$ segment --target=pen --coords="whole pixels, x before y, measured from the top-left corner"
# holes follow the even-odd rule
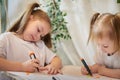
[[[32,59],[33,56],[35,60],[36,58],[36,57],[34,53],[35,52],[30,52],[29,57],[30,55],[30,59]],[[37,66],[36,68],[39,73],[39,68]],[[38,64],[40,63],[35,62]]]
[[[92,75],[91,70],[89,68],[87,64],[83,58],[81,58],[81,60],[84,66],[88,72],[91,77]]]
[[[53,75],[52,80],[57,80]]]

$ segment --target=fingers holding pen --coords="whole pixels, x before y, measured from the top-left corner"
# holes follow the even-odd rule
[[[31,60],[33,63],[40,64],[40,61],[37,59],[33,59]]]
[[[37,59],[32,59],[33,66],[37,69],[35,70],[39,72],[40,70],[39,69],[40,65],[40,61]]]
[[[28,72],[35,72],[36,70],[39,71],[40,64],[39,61],[40,60],[34,59],[30,60],[29,60],[22,63],[22,67],[23,71]]]
[[[81,67],[81,73],[85,75],[89,74],[88,73],[88,72],[85,67]]]
[[[39,73],[39,71],[40,63],[38,62],[40,62],[37,58],[34,52],[30,51],[32,52],[29,52],[30,59],[31,59],[34,64],[34,65],[36,68]]]

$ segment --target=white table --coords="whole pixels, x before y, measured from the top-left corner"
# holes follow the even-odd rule
[[[52,77],[55,76],[54,77],[58,79],[56,80],[120,80],[120,79],[116,79],[103,76],[99,76],[99,78],[95,77],[93,77],[86,75],[82,75],[80,69],[81,71],[81,67],[77,66],[69,65],[68,66],[64,66],[61,71],[62,71],[63,75],[59,74],[56,75],[48,75],[48,74],[44,72],[40,73],[30,73],[29,75],[23,72],[8,72],[9,75],[17,79],[18,80],[52,80]]]

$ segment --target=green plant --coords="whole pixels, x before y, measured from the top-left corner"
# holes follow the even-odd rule
[[[60,10],[60,6],[61,0],[47,0],[47,6],[46,4],[47,10],[47,12],[51,20],[52,28],[52,32],[51,36],[52,36],[53,50],[54,51],[56,52],[56,43],[63,39],[65,40],[70,39],[72,38],[70,37],[67,27],[67,23],[64,18],[66,18],[64,17],[68,14]]]
[[[2,32],[2,33],[6,30],[7,18],[6,10],[7,0],[0,0],[0,15],[1,21],[0,19],[1,23],[0,21],[1,25],[0,28],[1,26],[1,31],[0,32]]]
[[[120,0],[117,0],[117,3],[120,3]]]

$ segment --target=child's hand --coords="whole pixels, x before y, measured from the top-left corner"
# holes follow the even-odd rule
[[[22,70],[26,72],[35,72],[37,67],[38,69],[40,67],[39,64],[39,60],[37,59],[32,59],[34,60],[29,60],[23,63],[22,64]]]
[[[89,74],[88,73],[88,72],[85,67],[82,66],[81,69],[81,73],[85,75]],[[89,66],[90,71],[91,69],[91,67]]]
[[[105,71],[106,67],[103,65],[101,65],[98,70],[98,74],[100,74]]]
[[[60,69],[56,67],[51,64],[48,65],[44,67],[40,67],[40,69],[39,67],[40,71],[47,70],[48,74],[56,74],[60,72]]]
[[[89,74],[86,68],[85,67],[81,67],[81,73],[85,75]],[[94,74],[94,70],[93,66],[88,66],[92,74],[93,72]]]
[[[97,72],[102,71],[100,70],[103,66],[99,64],[94,64],[93,66],[89,66],[89,70],[90,69],[92,73],[99,73]],[[85,67],[81,67],[81,73],[85,75],[89,74],[88,73],[88,72]]]

